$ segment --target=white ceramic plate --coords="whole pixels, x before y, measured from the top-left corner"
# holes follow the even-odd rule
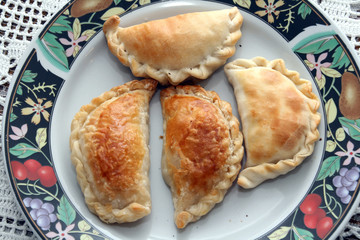
[[[4,156],[8,165],[9,176],[20,206],[38,235],[43,239],[61,237],[61,233],[79,239],[195,239],[314,239],[335,237],[349,218],[353,209],[358,203],[358,176],[356,157],[358,153],[354,152],[349,164],[345,161],[351,150],[360,148],[357,125],[360,121],[350,119],[342,114],[339,102],[342,76],[346,71],[359,80],[359,70],[353,54],[346,44],[346,40],[324,15],[307,1],[292,1],[286,4],[280,0],[240,1],[164,1],[151,3],[140,1],[113,1],[106,8],[75,17],[70,16],[76,6],[72,1],[54,17],[32,45],[18,69],[8,96],[3,127]],[[162,179],[160,165],[162,146],[162,117],[158,90],[150,103],[150,128],[152,213],[138,222],[120,225],[103,223],[88,210],[76,178],[76,174],[70,160],[69,139],[71,121],[76,112],[93,98],[113,87],[135,79],[128,68],[123,66],[109,51],[101,27],[108,16],[123,13],[120,25],[124,27],[155,19],[163,18],[182,13],[230,8],[232,4],[238,6],[243,16],[242,37],[237,44],[236,54],[230,60],[262,56],[270,60],[278,58],[284,59],[288,69],[299,71],[301,77],[312,81],[314,91],[323,102],[319,110],[323,118],[319,127],[321,139],[317,142],[314,153],[297,169],[284,176],[266,182],[251,190],[242,189],[234,183],[222,203],[218,204],[209,214],[182,230],[177,230],[173,221],[173,208],[170,191]],[[305,214],[298,208],[306,197],[316,195],[321,199],[320,208],[325,210],[327,221],[319,228],[329,226],[326,230],[309,229],[304,221]],[[206,89],[216,91],[222,99],[231,103],[234,115],[239,117],[232,87],[228,82],[221,67],[209,79],[198,83]],[[351,171],[354,179],[351,186],[341,188],[333,179],[338,179],[347,172]],[[32,174],[31,168],[43,167],[40,175]],[[263,15],[266,10],[271,14]]]

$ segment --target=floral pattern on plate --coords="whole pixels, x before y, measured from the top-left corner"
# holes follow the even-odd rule
[[[348,96],[360,95],[359,70],[353,58],[339,36],[332,32],[321,34],[313,34],[294,46],[293,51],[309,70],[318,88],[326,112],[327,136],[321,141],[326,141],[326,148],[320,168],[312,187],[297,208],[279,225],[263,236],[264,239],[324,239],[336,230],[342,219],[349,211],[358,195],[360,154],[360,117]],[[57,179],[51,156],[51,147],[48,141],[52,110],[56,102],[57,95],[61,90],[63,79],[44,69],[36,59],[36,51],[32,51],[15,81],[10,97],[4,130],[5,140],[4,144],[6,159],[13,186],[24,211],[41,237],[53,239],[106,239],[106,237],[80,215],[69,200]],[[121,14],[151,1],[137,0],[123,1],[115,0],[105,3],[109,5],[84,11],[75,11],[75,2],[69,3],[47,26],[41,34],[37,43],[52,64],[64,71],[70,71],[72,65],[81,51],[97,32],[101,31],[102,23],[113,14]],[[231,0],[222,1],[237,6],[243,10],[264,21],[288,41],[292,40],[306,29],[317,24],[328,26],[329,22],[308,2],[299,0],[290,1],[276,0]]]
[[[8,113],[9,116],[5,133],[8,139],[6,146],[6,154],[10,164],[10,171],[15,191],[22,205],[23,210],[31,218],[29,219],[36,228],[40,236],[58,239],[93,239],[106,239],[106,237],[99,233],[97,230],[81,217],[62,190],[61,186],[57,180],[52,159],[50,154],[51,150],[48,140],[50,120],[53,106],[63,83],[63,80],[50,72],[46,71],[37,60],[36,55],[36,51],[32,51],[25,66],[19,75],[16,86],[13,90]]]
[[[289,1],[281,0],[258,0],[254,1],[250,0],[234,0],[233,4],[240,6],[243,10],[248,12],[258,17],[275,29],[286,39],[290,41],[296,36],[309,26],[313,26],[318,23],[320,24],[329,25],[329,22],[315,9],[313,5],[306,1],[298,0]]]
[[[348,114],[343,108],[357,108],[354,101],[346,102],[346,105],[339,103],[340,98],[355,98],[354,92],[360,92],[359,71],[352,58],[347,51],[339,36],[325,33],[320,36],[315,34],[293,48],[295,54],[299,56],[312,74],[321,95],[321,99],[325,107],[327,128],[326,149],[321,166],[313,186],[303,201],[290,217],[277,229],[266,237],[273,240],[286,238],[303,239],[322,239],[329,235],[340,221],[358,194],[359,166],[360,162],[359,155],[360,149],[354,149],[354,145],[359,139],[360,129],[358,124],[360,115],[354,116],[355,112]],[[350,85],[347,79],[352,79]],[[345,80],[348,84],[344,84]]]
[[[81,50],[92,37],[98,32],[102,30],[103,23],[111,16],[115,15],[119,15],[141,6],[145,5],[151,2],[150,0],[135,0],[123,1],[119,0],[109,1],[110,0],[102,1],[94,1],[90,4],[84,4],[84,1],[77,0],[70,3],[50,22],[40,35],[38,42],[39,46],[47,56],[48,60],[60,69],[64,71],[69,71],[73,63]]]

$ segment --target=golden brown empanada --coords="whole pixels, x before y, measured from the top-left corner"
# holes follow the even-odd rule
[[[190,76],[200,79],[206,79],[219,67],[225,64],[226,60],[235,53],[235,44],[241,38],[241,33],[240,29],[243,19],[238,9],[235,7],[228,9],[215,11],[188,13],[164,19],[151,21],[126,28],[119,27],[120,19],[118,16],[112,16],[105,23],[103,28],[110,51],[126,66],[130,67],[133,74],[138,77],[150,77],[157,80],[164,85],[169,83],[173,85],[179,84]]]
[[[319,137],[318,126],[320,122],[320,115],[317,111],[320,105],[320,101],[312,91],[311,81],[300,79],[298,72],[287,70],[282,59],[269,61],[259,56],[251,60],[239,59],[227,64],[225,68],[225,72],[234,89],[241,121],[244,137],[246,156],[246,163],[238,178],[238,184],[245,188],[253,188],[268,179],[272,179],[287,173],[303,162],[306,157],[312,154],[315,143]]]
[[[140,81],[134,80],[112,89],[93,99],[90,104],[82,106],[72,121],[70,142],[72,162],[76,168],[77,178],[84,195],[87,206],[93,212],[103,221],[107,223],[114,223],[131,222],[148,215],[151,211],[150,187],[148,173],[150,164],[148,144],[149,136],[149,103],[156,89],[157,84],[156,80],[146,79]]]
[[[175,222],[178,228],[183,228],[190,222],[196,221],[202,216],[208,213],[215,205],[223,200],[225,194],[236,178],[241,167],[241,161],[243,156],[242,135],[239,129],[239,121],[232,114],[232,109],[229,103],[222,101],[215,92],[207,91],[201,87],[188,85],[184,86],[170,87],[161,91],[160,96],[164,121],[163,125],[164,135],[162,162],[162,172],[164,180],[171,188],[175,212]]]

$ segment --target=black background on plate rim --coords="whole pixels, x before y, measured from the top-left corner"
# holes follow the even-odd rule
[[[304,27],[308,26],[312,26],[314,22],[308,21],[309,24],[305,24],[298,26],[296,31],[292,31],[288,34],[285,35],[278,31],[280,35],[284,37],[288,41],[294,38]],[[337,39],[343,47],[354,66],[356,66],[355,61],[351,53],[349,55],[349,51],[344,43],[341,38],[337,36]],[[26,208],[21,204],[22,209],[28,216],[29,220],[40,236],[42,231],[38,229],[36,223],[32,221]],[[330,24],[310,3],[303,1],[310,5],[313,11],[316,15],[318,17],[322,16],[320,20],[325,21],[326,26]],[[352,202],[347,206],[347,210],[343,212],[345,214],[349,208],[353,205],[354,201],[353,200],[360,194],[356,189],[356,197],[352,197]],[[226,1],[213,1],[228,4],[232,6],[234,5],[232,1],[224,0]],[[70,3],[66,5],[60,13],[69,8],[74,2],[70,2]],[[8,173],[12,173],[10,165],[10,156],[8,159]],[[13,177],[11,183],[14,189],[16,189],[16,181]],[[6,135],[6,141],[5,141],[8,145],[8,136],[9,128],[7,128]],[[6,113],[6,118],[8,121],[10,114],[10,108]],[[16,93],[16,88],[12,88],[11,97]],[[8,148],[3,148],[7,156],[9,156]],[[263,18],[257,17],[263,20],[267,24],[276,30],[276,28],[262,19]],[[22,199],[17,194],[16,197],[20,203]],[[52,18],[51,22],[55,21],[58,15],[57,15]],[[21,71],[22,73],[27,69],[24,65]],[[334,223],[334,229],[330,232],[332,233],[337,230]],[[251,11],[241,8],[240,9],[247,12],[252,13]],[[16,82],[18,85],[18,81],[20,81],[21,77],[18,77]],[[158,1],[154,1],[150,4],[159,3]],[[137,9],[134,9],[123,14],[129,13]],[[299,56],[300,55],[295,53],[301,60],[304,59]],[[30,56],[26,62],[27,64],[30,60]],[[42,35],[47,30],[45,30],[40,34]],[[326,143],[326,138],[322,140]],[[358,73],[357,68],[354,70]],[[75,62],[75,58],[71,60]],[[52,123],[50,119],[49,125]],[[283,222],[284,224],[289,218]],[[319,21],[319,23],[325,23],[320,21]],[[61,184],[59,184],[59,185],[61,189]],[[51,151],[49,151],[50,156]],[[282,224],[282,223],[278,225],[280,226]],[[32,54],[28,55],[31,56]],[[55,100],[54,103],[55,106]],[[60,91],[60,86],[59,91]]]

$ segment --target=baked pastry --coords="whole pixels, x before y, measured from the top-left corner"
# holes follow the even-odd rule
[[[161,91],[160,98],[164,122],[163,127],[164,131],[162,161],[162,174],[166,183],[170,186],[175,210],[175,223],[178,228],[183,228],[189,223],[197,220],[211,210],[215,204],[222,201],[227,191],[237,176],[241,167],[241,161],[243,156],[242,135],[239,129],[239,121],[232,114],[232,109],[229,103],[222,101],[215,92],[207,91],[200,86],[180,85],[176,87],[170,87]]]
[[[92,100],[90,104],[82,106],[80,110],[75,116],[71,125],[70,145],[71,149],[71,160],[76,169],[77,179],[84,195],[87,207],[103,221],[107,223],[116,223],[131,222],[148,215],[151,211],[150,187],[148,173],[150,164],[148,144],[149,136],[149,117],[148,113],[150,100],[156,89],[157,81],[149,79],[139,81],[135,80],[113,88]]]
[[[238,106],[244,137],[246,157],[245,168],[239,173],[238,184],[245,188],[253,188],[268,179],[272,179],[289,172],[302,163],[305,158],[312,154],[315,143],[319,137],[318,126],[320,122],[320,115],[317,111],[320,105],[320,101],[312,91],[311,81],[301,79],[298,72],[287,70],[284,61],[280,59],[269,61],[261,57],[257,57],[251,60],[239,59],[227,64],[224,69],[229,81],[233,86]]]
[[[126,66],[130,67],[133,74],[138,77],[149,77],[157,80],[164,85],[168,84],[177,85],[186,79],[190,76],[200,79],[206,79],[219,67],[225,64],[226,60],[235,53],[235,45],[242,35],[240,29],[243,19],[237,7],[229,9],[214,11],[189,13],[175,16],[169,18],[151,21],[137,25],[125,28],[119,27],[120,19],[118,16],[112,16],[105,23],[103,28],[110,51]]]

